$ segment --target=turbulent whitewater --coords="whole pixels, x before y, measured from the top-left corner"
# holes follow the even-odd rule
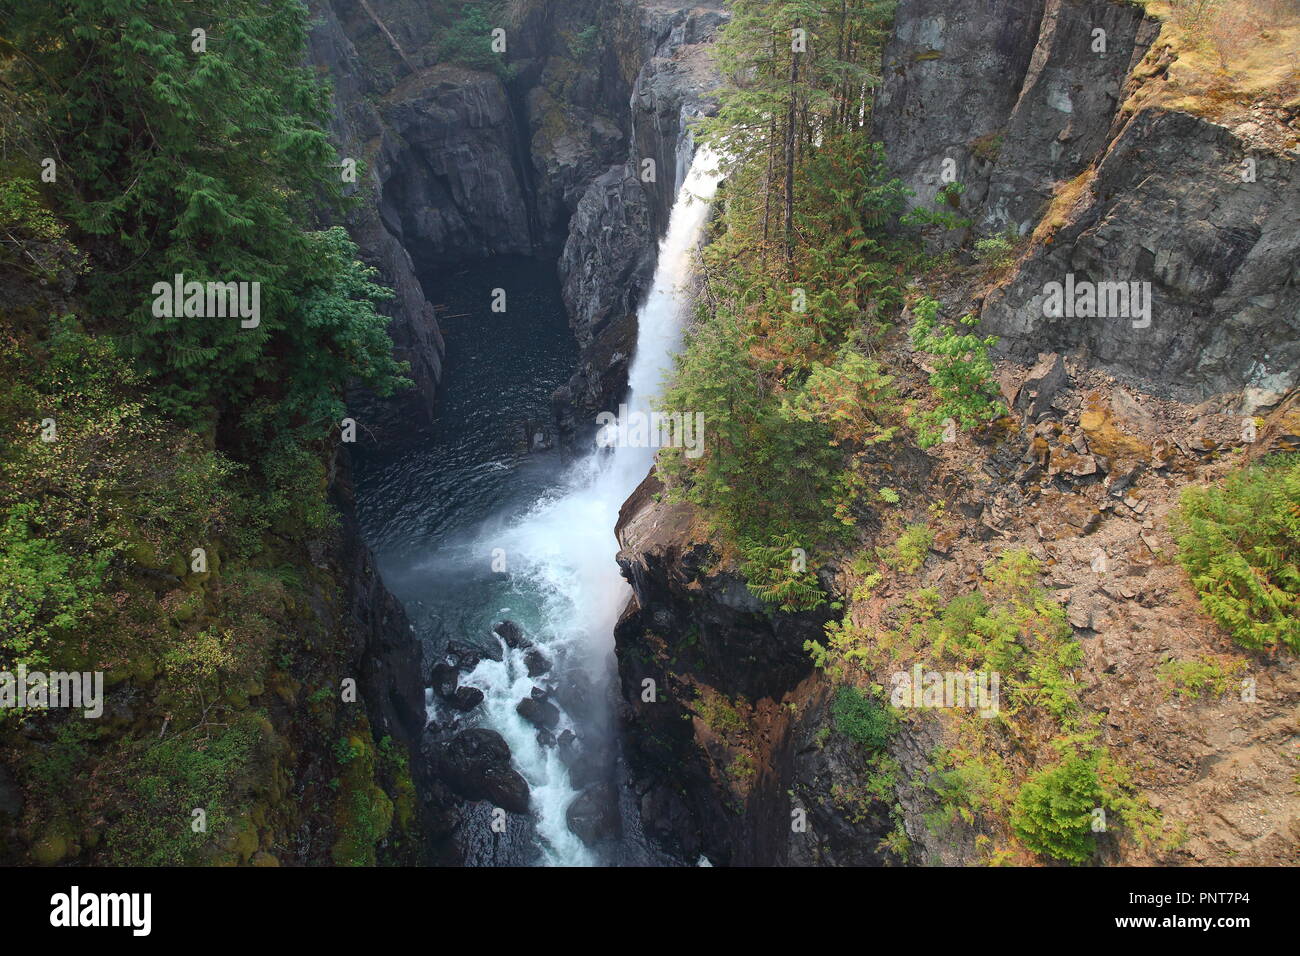
[[[566,670],[583,669],[592,686],[602,692],[612,675],[613,627],[630,593],[616,562],[617,544],[614,531],[619,509],[653,464],[654,447],[597,448],[573,464],[555,491],[544,496],[517,521],[487,521],[473,547],[482,560],[492,554],[505,561],[510,584],[497,616],[523,622],[530,638],[555,662],[552,675],[563,682]],[[680,343],[688,305],[686,291],[718,178],[715,159],[703,148],[697,152],[679,192],[659,254],[652,287],[638,314],[637,350],[629,372],[628,412],[647,414],[664,385]],[[537,730],[515,712],[516,703],[529,696],[535,682],[527,673],[523,652],[503,647],[503,661],[485,659],[463,681],[484,691],[485,725],[497,730],[511,746],[515,766],[529,783],[543,861],[556,865],[589,865],[597,860],[568,828],[564,812],[577,795],[556,747],[539,744]],[[568,728],[582,741],[587,734],[606,732],[607,727],[579,726],[564,712],[556,734]]]

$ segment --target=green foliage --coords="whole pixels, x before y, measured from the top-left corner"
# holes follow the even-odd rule
[[[376,862],[376,844],[387,835],[394,818],[394,803],[376,781],[376,754],[368,729],[359,729],[338,743],[338,755],[341,763],[340,790],[335,816],[336,839],[331,851],[332,860],[339,866],[374,866]]]
[[[747,580],[751,591],[763,602],[786,611],[811,610],[823,604],[826,598],[814,570],[799,566],[806,563],[806,558],[801,561],[799,554],[800,550],[793,535],[778,536],[770,546],[742,545],[743,559],[741,569]]]
[[[1035,774],[1021,787],[1012,810],[1012,825],[1018,837],[1033,851],[1076,864],[1086,862],[1095,850],[1092,822],[1094,809],[1102,807],[1103,795],[1094,759],[1074,754]]]
[[[918,241],[898,228],[910,193],[890,172],[881,146],[865,136],[881,43],[891,21],[893,0],[849,0],[833,9],[805,0],[736,0],[715,52],[725,80],[716,117],[700,121],[697,135],[718,154],[726,179],[720,194],[722,213],[705,253],[707,289],[663,405],[670,410],[702,411],[711,438],[703,457],[692,461],[673,449],[660,454],[660,467],[672,495],[699,504],[719,534],[741,551],[752,586],[776,606],[808,607],[817,599],[812,578],[791,573],[769,556],[791,539],[814,551],[848,539],[873,502],[865,470],[874,447],[894,440],[898,426],[893,380],[872,356],[876,337],[902,306],[905,277],[921,255]],[[805,31],[807,47],[792,53],[791,30]]]
[[[1006,549],[986,565],[983,589],[956,596],[945,604],[933,589],[915,590],[897,614],[896,627],[869,632],[846,621],[828,621],[825,642],[809,641],[805,645],[815,664],[834,679],[842,679],[855,667],[866,669],[886,663],[896,667],[914,658],[951,662],[966,670],[998,672],[1003,695],[997,720],[1003,721],[1027,708],[1041,709],[1069,726],[1078,712],[1078,688],[1073,673],[1082,660],[1082,650],[1066,619],[1064,608],[1037,585],[1039,566],[1032,556],[1020,549]]]
[[[933,532],[924,522],[907,525],[890,548],[882,550],[881,558],[892,567],[906,574],[913,574],[920,570],[926,559],[930,547],[933,542]]]
[[[996,336],[981,337],[969,332],[961,333],[937,323],[938,301],[928,296],[918,301],[914,309],[916,319],[910,331],[911,342],[915,348],[931,355],[935,370],[930,376],[930,383],[940,400],[935,410],[914,415],[910,423],[917,429],[919,445],[928,448],[942,439],[945,422],[951,419],[957,426],[967,430],[988,422],[1005,413],[1005,408],[997,398],[998,388],[992,377],[992,363],[987,350],[998,341]],[[973,328],[979,320],[968,314],[960,320],[962,325]]]
[[[7,623],[0,638],[0,664],[34,666],[55,660],[78,634],[83,642],[98,612],[117,585],[123,569],[168,567],[185,558],[196,544],[207,543],[228,517],[232,503],[226,485],[235,471],[227,459],[153,416],[133,396],[134,376],[109,339],[87,335],[71,317],[63,317],[49,324],[44,338],[0,336],[0,415],[17,426],[0,440],[0,605]]]
[[[81,719],[79,714],[61,722],[46,743],[36,752],[29,768],[28,781],[41,800],[52,806],[60,805],[83,783],[80,779],[85,773],[94,735],[91,722]]]
[[[1007,232],[975,240],[974,258],[993,269],[1003,269],[1014,261],[1018,237],[1013,228],[1009,228]]]
[[[65,0],[53,7],[18,4],[6,25],[6,39],[25,55],[10,61],[7,77],[18,100],[33,109],[45,143],[37,154],[59,156],[60,189],[51,193],[53,212],[93,239],[98,262],[106,265],[88,273],[89,305],[98,325],[117,334],[156,384],[163,413],[192,423],[208,420],[212,407],[237,417],[254,405],[283,429],[310,423],[318,430],[338,406],[336,396],[352,375],[386,393],[402,381],[374,305],[380,296],[341,230],[313,233],[303,228],[321,199],[340,201],[343,183],[325,131],[329,95],[303,61],[309,12],[296,0],[212,0],[200,9],[179,0],[156,0],[144,17],[133,0]],[[261,323],[244,329],[237,318],[155,317],[153,286],[178,274],[187,281],[256,282],[261,285]],[[207,30],[207,52],[192,52],[191,30]]]
[[[956,212],[960,207],[961,196],[965,193],[965,185],[959,182],[950,182],[939,188],[933,201],[933,208],[920,205],[911,210],[900,220],[903,225],[919,228],[923,234],[931,234],[938,230],[969,229],[972,220],[961,216]]]
[[[737,754],[728,766],[727,771],[729,777],[738,783],[744,783],[752,779],[757,771],[753,756],[748,753],[742,752]]]
[[[1171,695],[1175,694],[1185,699],[1193,699],[1203,696],[1219,697],[1228,691],[1231,684],[1246,668],[1245,661],[1228,661],[1208,655],[1204,655],[1193,659],[1181,660],[1170,658],[1162,662],[1157,669],[1158,678]]]
[[[706,688],[701,691],[694,704],[694,709],[704,723],[715,733],[725,738],[743,734],[748,726],[744,712],[748,710],[748,703],[741,697],[735,704],[721,693]]]
[[[229,727],[220,728],[214,737],[200,738],[190,734],[174,734],[162,740],[143,738],[121,771],[129,782],[132,799],[123,805],[123,814],[110,825],[106,838],[114,864],[155,866],[190,865],[211,861],[218,841],[229,836],[242,819],[252,799],[242,783],[251,768],[265,726],[261,714],[249,711]],[[193,832],[192,811],[198,807],[206,812],[206,832]]]
[[[890,238],[886,228],[896,210],[876,205],[897,194],[871,150],[865,159],[858,144],[828,143],[807,164],[844,170],[845,182],[801,178],[808,237],[821,237],[801,247],[795,264],[800,273],[793,281],[764,267],[753,196],[731,198],[727,203],[726,230],[708,247],[710,294],[679,358],[677,374],[662,403],[665,408],[703,412],[711,436],[703,457],[693,460],[671,448],[660,455],[671,492],[701,505],[724,535],[745,549],[768,548],[790,536],[812,549],[846,537],[867,504],[859,462],[869,449],[895,439],[893,379],[861,347],[858,326],[881,309],[893,308],[898,299],[898,259],[905,254],[906,242]]]
[[[505,26],[504,19],[505,5],[497,0],[477,0],[460,6],[460,15],[441,30],[442,39],[438,47],[438,60],[457,63],[468,68],[496,74],[508,79],[511,74],[503,53],[492,52],[492,29]]]
[[[1188,573],[1206,611],[1242,645],[1254,649],[1288,648],[1300,652],[1300,455],[1273,456],[1260,464],[1231,473],[1220,485],[1185,489],[1174,522],[1179,561]]]
[[[78,273],[82,268],[82,255],[66,239],[66,226],[56,219],[39,193],[35,181],[6,167],[14,164],[0,164],[0,269],[8,269],[43,282],[54,281],[65,268]]]
[[[933,830],[952,825],[959,820],[972,825],[979,815],[993,815],[1003,810],[1009,800],[1008,793],[1014,790],[1010,773],[1004,761],[985,754],[941,749],[935,753],[928,784],[939,799],[938,807],[926,814],[926,824]]]
[[[600,25],[593,23],[577,33],[571,44],[571,51],[573,56],[579,59],[587,59],[597,48],[600,41]]]
[[[880,749],[887,745],[897,726],[897,721],[885,706],[851,685],[842,685],[837,690],[830,709],[836,730],[860,745],[872,749]]]
[[[56,541],[39,536],[39,512],[34,502],[14,505],[0,526],[0,609],[5,621],[0,647],[6,664],[37,669],[48,663],[48,647],[53,640],[70,630],[87,615],[103,582],[110,558],[104,551],[85,556],[83,560],[60,549]]]

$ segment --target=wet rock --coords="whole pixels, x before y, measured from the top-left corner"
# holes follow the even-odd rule
[[[553,747],[557,745],[557,737],[548,730],[542,729],[537,732],[536,737],[539,746],[546,747]]]
[[[559,753],[561,760],[569,771],[570,783],[576,789],[581,789],[598,782],[608,782],[609,772],[613,765],[613,754],[607,744],[600,743],[592,738],[585,738],[581,746],[571,742],[566,745],[562,734],[559,740]]]
[[[585,788],[566,810],[566,821],[569,829],[589,848],[605,840],[617,837],[620,829],[617,789],[609,784],[597,783]]]
[[[641,823],[647,834],[653,839],[677,852],[683,860],[693,861],[699,857],[702,847],[699,828],[689,808],[678,792],[667,785],[658,784],[649,788],[640,799]]]
[[[509,766],[497,765],[486,769],[483,777],[484,797],[495,805],[514,813],[528,813],[530,805],[530,792],[526,781],[519,773]]]
[[[550,660],[538,649],[534,647],[528,650],[524,658],[527,673],[530,678],[539,676],[549,671],[552,665]]]
[[[437,663],[433,668],[431,674],[431,685],[436,695],[445,700],[451,699],[456,693],[459,675],[456,667],[446,661]]]
[[[453,666],[462,671],[469,671],[474,669],[483,658],[499,662],[503,660],[503,654],[499,646],[485,647],[480,647],[461,640],[453,640],[447,645],[446,655],[447,659]]]
[[[526,781],[510,766],[511,754],[509,747],[499,733],[485,728],[477,728],[461,732],[441,747],[436,755],[440,778],[454,791],[471,800],[486,799],[511,812],[524,813],[529,810],[529,794]]]
[[[530,648],[533,643],[526,637],[518,624],[509,620],[505,620],[496,625],[494,632],[512,649]]]
[[[466,686],[460,686],[447,700],[448,704],[455,709],[462,711],[469,711],[481,704],[484,698],[483,692],[478,688]]]
[[[552,731],[558,726],[560,718],[559,708],[544,697],[533,696],[522,700],[516,705],[516,712],[527,721],[537,728]]]
[[[556,687],[554,696],[559,705],[579,724],[588,725],[601,722],[604,718],[605,696],[605,689],[597,684],[584,669],[579,668],[570,670]]]

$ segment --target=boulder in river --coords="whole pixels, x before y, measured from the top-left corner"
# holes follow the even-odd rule
[[[589,848],[605,840],[617,837],[620,829],[620,818],[618,810],[618,793],[615,787],[606,783],[596,783],[585,788],[573,801],[566,810],[566,821],[569,829]]]
[[[530,678],[539,676],[549,671],[552,665],[550,660],[538,648],[532,647],[525,653],[524,661],[527,669],[527,673]]]
[[[494,633],[498,636],[512,649],[526,649],[532,647],[532,642],[526,637],[518,624],[507,619],[495,625]]]
[[[535,695],[520,701],[516,707],[517,713],[527,721],[537,728],[552,731],[557,727],[561,716],[559,708],[548,700],[544,694],[540,697]]]
[[[486,658],[499,662],[503,660],[503,654],[499,645],[494,644],[490,647],[480,647],[461,640],[453,640],[447,644],[446,654],[447,660],[456,668],[461,671],[472,671],[482,659]]]
[[[455,709],[462,711],[468,711],[478,706],[484,700],[484,694],[480,689],[469,686],[460,686],[447,700],[448,704]]]
[[[482,727],[460,732],[438,750],[437,768],[440,776],[453,791],[467,799],[476,800],[486,799],[511,812],[524,813],[529,810],[529,793],[526,781],[510,766],[511,754],[508,744],[497,732]]]
[[[444,661],[437,664],[433,667],[431,674],[431,685],[436,695],[445,700],[450,700],[456,692],[458,681],[458,673],[456,668],[451,664]]]

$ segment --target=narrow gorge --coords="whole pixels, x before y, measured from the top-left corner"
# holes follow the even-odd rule
[[[481,509],[499,524],[431,538],[457,558],[433,560],[440,583],[406,588],[408,607],[457,602],[471,559],[487,565],[495,541],[559,595],[597,673],[580,703],[550,662],[556,647],[531,643],[554,623],[476,592],[478,615],[420,630],[436,665],[423,757],[434,768],[438,826],[470,863],[527,862],[539,851],[552,862],[887,863],[903,838],[923,860],[966,863],[980,854],[978,827],[956,837],[933,824],[935,796],[909,792],[901,779],[930,773],[944,729],[925,720],[901,733],[891,752],[898,799],[862,790],[879,772],[853,743],[823,742],[836,693],[807,652],[854,586],[852,570],[829,562],[817,576],[835,603],[790,614],[758,601],[690,504],[668,501],[652,474],[624,504],[618,522],[619,562],[635,596],[617,623],[619,703],[602,700],[600,631],[622,587],[583,561],[581,493],[544,490],[582,485],[596,412],[615,408],[628,386],[628,367],[645,348],[634,319],[693,151],[690,118],[713,110],[710,48],[726,10],[605,3],[543,14],[525,4],[515,9],[518,68],[509,81],[442,67],[405,77],[426,38],[396,9],[387,46],[376,35],[386,10],[330,16],[315,48],[332,70],[356,69],[351,51],[369,50],[350,97],[339,97],[339,130],[375,165],[376,203],[359,228],[396,282],[513,255],[558,262],[559,292],[580,353],[568,381],[557,367],[551,408],[513,401],[503,422],[523,457],[497,456],[502,467],[527,472],[509,505],[540,498],[521,525],[502,526],[503,501]],[[1196,102],[1199,62],[1176,48],[1178,33],[1138,6],[1104,1],[974,5],[902,0],[884,46],[870,129],[919,209],[946,201],[945,184],[959,181],[960,228],[928,229],[926,243],[938,254],[988,237],[1013,236],[1015,262],[995,270],[948,267],[940,284],[997,335],[1002,395],[1027,421],[1024,467],[1012,436],[996,440],[972,475],[968,455],[908,453],[889,463],[893,488],[924,496],[940,488],[945,505],[922,580],[970,579],[995,542],[1021,542],[1046,560],[1050,582],[1085,637],[1085,668],[1150,667],[1142,682],[1155,681],[1158,662],[1200,631],[1144,640],[1143,649],[1107,650],[1104,624],[1143,634],[1159,620],[1170,583],[1112,589],[1062,567],[1135,520],[1142,544],[1124,573],[1148,577],[1155,535],[1146,500],[1163,511],[1171,497],[1141,485],[1175,486],[1213,457],[1214,434],[1273,408],[1266,441],[1287,448],[1297,358],[1295,264],[1295,108],[1263,97],[1244,110]],[[1122,263],[1154,289],[1152,308],[1166,317],[1151,334],[1123,324],[1040,319],[1044,283],[1056,276],[1107,277]],[[436,383],[444,357],[438,318],[419,297],[396,312],[395,334]],[[486,811],[513,756],[516,808],[530,807],[532,823],[492,839]],[[484,692],[487,725],[510,741],[463,729],[456,696]],[[573,39],[587,22],[599,22],[604,42],[588,63],[576,64]],[[575,713],[607,738],[595,754],[572,742]],[[1208,862],[1241,838],[1217,833],[1189,853]],[[602,609],[579,608],[568,573],[601,594]],[[498,624],[501,647],[464,649],[467,626],[481,637]],[[368,88],[380,62],[399,75],[377,97]],[[926,364],[906,355],[894,375],[913,384]],[[1277,672],[1275,693],[1295,699],[1294,674]],[[1257,178],[1219,188],[1249,158]],[[1175,774],[1169,790],[1223,785]],[[483,282],[468,317],[489,322]],[[1176,439],[1154,427],[1156,417],[1190,431]],[[1035,514],[1064,514],[1064,535]],[[1254,806],[1249,786],[1227,805]],[[811,821],[805,834],[789,824],[802,811]],[[1268,733],[1251,720],[1233,733]],[[643,182],[645,160],[663,177]],[[564,768],[572,785],[551,792]]]
[[[148,0],[58,0],[47,15],[0,1],[0,408],[13,423],[0,445],[0,862],[22,866],[783,867],[1279,867],[1300,861],[1300,34],[1297,0]],[[8,697],[11,670],[99,674],[101,715]],[[173,280],[198,287],[173,313],[144,292]],[[227,312],[222,290],[252,286],[260,313]]]

